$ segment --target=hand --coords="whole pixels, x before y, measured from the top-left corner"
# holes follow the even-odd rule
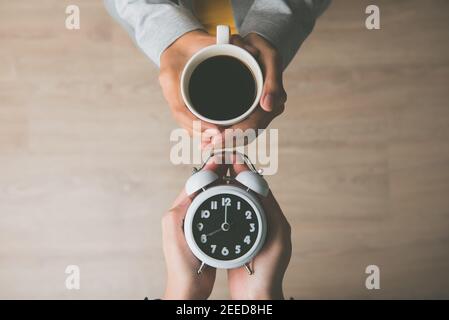
[[[197,117],[190,112],[183,100],[180,89],[180,80],[183,69],[188,60],[198,51],[203,48],[216,43],[216,38],[201,30],[196,30],[187,33],[180,37],[165,50],[161,56],[161,65],[159,77],[159,82],[163,92],[164,96],[168,103],[174,118],[179,124],[182,127],[188,131],[191,136],[193,133],[193,121],[200,121]],[[208,141],[214,136],[220,134],[219,126],[201,121],[201,129],[203,133],[202,138]]]
[[[264,73],[264,86],[259,107],[245,120],[231,127],[231,129],[265,129],[275,117],[282,114],[287,97],[282,83],[282,64],[276,49],[264,38],[254,33],[250,33],[244,38],[234,34],[231,38],[231,43],[249,51],[258,61]],[[179,86],[182,71],[186,63],[194,53],[205,47],[216,43],[216,38],[201,30],[196,30],[187,33],[179,38],[162,53],[159,80],[164,96],[168,103],[175,120],[192,135],[193,131],[193,121],[198,120],[188,109],[183,101]],[[202,135],[202,149],[209,147],[211,142],[215,145],[221,145],[224,138],[222,134],[223,128],[219,126],[202,121],[201,125]]]
[[[203,269],[202,273],[198,275],[197,271],[200,267],[201,263],[192,253],[185,239],[183,228],[183,222],[188,208],[191,202],[191,198],[183,190],[174,202],[172,208],[162,217],[162,227],[163,249],[167,272],[166,291],[165,289],[164,299],[207,299],[212,291],[216,274],[216,269],[209,266]],[[222,170],[226,170],[225,166],[220,166],[211,159],[206,166],[207,169],[216,171],[219,176],[223,175]]]
[[[243,38],[238,35],[233,35],[231,38],[231,43],[240,47],[246,50],[254,56],[258,61],[264,74],[264,85],[260,102],[260,105],[263,110],[267,112],[277,112],[280,114],[278,109],[284,105],[287,99],[287,96],[283,86],[283,77],[282,79],[283,68],[281,59],[275,47],[263,37],[255,33],[250,33]]]
[[[282,71],[283,73],[282,62],[277,51],[266,39],[252,32],[243,38],[238,35],[231,36],[231,43],[240,47],[246,50],[254,56],[258,61],[264,74],[264,84],[260,104],[250,116],[244,120],[230,127],[231,130],[219,136],[212,141],[213,145],[204,145],[210,147],[220,148],[224,142],[225,136],[229,134],[233,135],[237,134],[231,129],[240,129],[244,131],[248,129],[264,129],[270,124],[273,119],[283,113],[287,96],[283,86]],[[251,142],[242,137],[234,140],[235,144],[246,144]]]
[[[167,275],[167,281],[164,299],[190,300],[191,299],[207,299],[212,291],[216,273],[214,268],[205,268],[202,273],[198,275],[197,272],[201,263],[191,252],[186,242],[183,230],[183,220],[190,204],[191,200],[183,190],[175,201],[171,210],[165,214],[162,220],[163,250],[166,263]]]
[[[284,299],[282,284],[284,275],[290,260],[292,250],[291,239],[291,228],[279,205],[270,191],[268,197],[260,197],[266,215],[268,228],[267,235],[263,248],[253,260],[252,265],[254,273],[250,276],[244,267],[228,270],[228,281],[231,298],[240,300],[247,299]],[[233,175],[237,174],[242,171],[248,170],[247,166],[243,164],[234,164],[232,170]]]

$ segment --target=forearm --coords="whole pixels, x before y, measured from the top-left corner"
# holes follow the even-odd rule
[[[123,25],[135,42],[138,47],[154,62],[159,66],[161,53],[176,40],[187,32],[203,28],[202,24],[192,15],[190,11],[168,0],[104,0],[106,6],[111,15]]]
[[[275,5],[269,0],[255,0],[243,22],[240,31],[241,35],[245,36],[250,33],[256,33],[262,36],[272,43],[276,48],[281,56],[283,68],[288,65],[304,41],[311,32],[314,26],[316,18],[324,11],[330,2],[330,0],[287,0],[277,1]]]

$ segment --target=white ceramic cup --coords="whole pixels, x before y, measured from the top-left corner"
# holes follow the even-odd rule
[[[202,49],[193,55],[186,64],[181,76],[181,91],[184,102],[191,112],[198,118],[204,121],[224,126],[232,125],[241,121],[248,117],[258,105],[262,94],[263,82],[263,75],[260,66],[254,57],[247,51],[237,46],[230,44],[230,31],[229,26],[219,25],[217,28],[217,43]],[[214,56],[224,56],[222,55],[234,57],[239,60],[247,66],[253,74],[256,88],[256,94],[253,104],[242,114],[236,118],[225,120],[218,120],[210,119],[197,112],[194,105],[192,105],[189,95],[189,84],[191,75],[197,66],[202,62]]]

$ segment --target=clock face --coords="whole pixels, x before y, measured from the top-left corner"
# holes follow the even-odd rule
[[[259,220],[255,210],[246,200],[234,194],[226,193],[221,193],[210,197],[201,203],[195,212],[192,222],[192,226],[193,238],[200,250],[206,255],[218,260],[231,260],[236,259],[244,255],[255,245],[259,230]]]

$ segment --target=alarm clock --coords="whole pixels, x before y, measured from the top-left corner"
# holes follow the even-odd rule
[[[249,263],[257,254],[263,246],[267,231],[266,219],[263,207],[258,197],[266,197],[269,191],[268,184],[246,155],[240,154],[250,170],[244,171],[232,179],[228,174],[220,178],[216,172],[204,169],[205,164],[215,154],[211,154],[200,168],[196,169],[185,185],[186,192],[189,196],[197,193],[188,208],[184,222],[184,232],[187,243],[192,252],[202,263],[198,273],[207,265],[215,268],[228,269],[244,266],[251,275],[252,273]]]

